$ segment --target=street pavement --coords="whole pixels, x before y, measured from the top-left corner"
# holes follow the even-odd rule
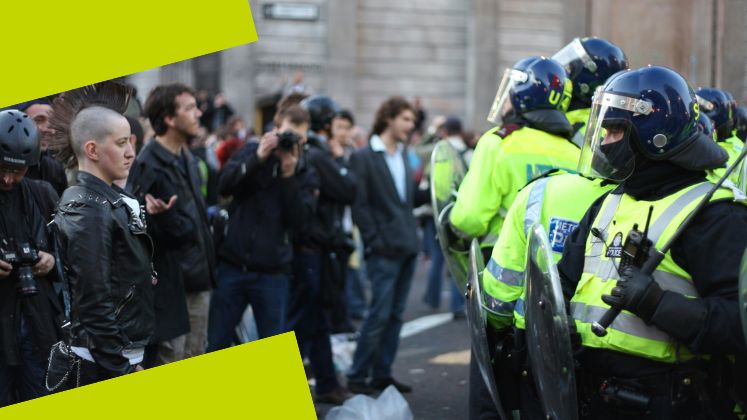
[[[399,352],[393,367],[393,374],[396,379],[413,387],[412,393],[403,395],[407,401],[415,419],[463,419],[467,417],[468,403],[469,339],[468,325],[465,318],[453,320],[448,307],[450,288],[444,279],[441,308],[434,311],[422,301],[427,279],[427,270],[430,263],[419,257],[405,315],[406,326],[402,329],[405,337],[400,340]],[[333,406],[326,404],[317,404],[317,414],[321,420]],[[421,331],[422,326],[436,325]]]

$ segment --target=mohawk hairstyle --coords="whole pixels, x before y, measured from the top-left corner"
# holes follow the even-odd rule
[[[84,109],[95,106],[107,108],[121,114],[125,112],[133,91],[131,87],[112,81],[105,81],[62,93],[55,99],[52,105],[52,113],[49,126],[51,132],[48,136],[49,148],[60,161],[68,168],[76,168],[78,163],[75,154],[71,134],[71,126],[77,115]]]

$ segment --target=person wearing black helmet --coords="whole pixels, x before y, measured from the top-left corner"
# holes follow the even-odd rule
[[[733,418],[734,401],[728,390],[732,382],[730,356],[744,357],[746,350],[740,327],[737,293],[740,259],[747,243],[747,207],[737,202],[731,189],[719,188],[701,210],[695,208],[714,186],[706,178],[706,171],[724,166],[728,154],[698,128],[698,116],[703,111],[685,78],[665,67],[651,66],[614,75],[595,96],[578,168],[579,173],[620,182],[619,186],[593,203],[567,241],[558,267],[568,305],[583,347],[578,358],[577,382],[580,418],[655,419]],[[641,270],[642,260],[624,257],[638,254],[628,245],[634,229],[645,232],[653,247],[665,253],[651,275]],[[590,327],[611,308],[621,311],[604,333]],[[692,222],[680,229],[684,219],[692,215]],[[642,252],[643,261],[654,254]],[[661,248],[671,241],[671,248]]]
[[[734,162],[744,146],[744,142],[733,133],[734,123],[734,110],[736,103],[731,95],[727,92],[721,89],[715,88],[699,88],[697,91],[697,98],[701,112],[705,113],[712,121],[715,134],[714,137],[719,145],[728,153],[729,157],[727,162],[727,166]],[[724,172],[724,168],[714,170],[713,180],[719,179]],[[730,180],[737,183],[741,170],[735,170],[730,177]]]
[[[33,120],[26,114],[17,110],[4,110],[0,115],[0,407],[42,396],[48,393],[44,386],[46,361],[50,348],[60,337],[62,307],[53,287],[55,259],[52,254],[52,244],[46,225],[50,220],[58,199],[57,194],[49,183],[25,177],[29,168],[39,163],[40,154],[39,134]]]
[[[311,236],[311,240],[322,246],[323,262],[322,279],[325,286],[323,291],[333,333],[353,332],[354,329],[347,316],[347,310],[344,298],[345,280],[344,274],[348,259],[353,247],[352,237],[344,232],[342,221],[346,206],[351,205],[355,197],[356,185],[354,177],[348,170],[348,161],[345,157],[345,149],[338,141],[332,141],[332,121],[340,112],[338,105],[329,97],[316,95],[305,99],[300,104],[309,111],[311,119],[310,135],[305,151],[307,162],[319,177],[321,193]]]
[[[347,167],[347,162],[343,159],[344,149],[337,147],[328,147],[332,120],[339,108],[328,96],[312,96],[299,103],[310,115],[310,130],[300,165],[318,181],[318,189],[306,190],[304,194],[314,194],[318,200],[313,219],[293,239],[294,252],[293,259],[294,280],[291,286],[291,302],[288,315],[288,329],[295,331],[302,355],[309,357],[313,374],[316,380],[316,403],[340,404],[353,395],[338,382],[334,367],[329,336],[331,332],[352,332],[352,326],[344,323],[347,319],[345,308],[335,310],[334,304],[340,301],[344,288],[346,262],[354,246],[346,235],[342,223],[345,207],[352,204],[355,198],[356,188],[355,180]],[[333,313],[341,313],[343,318],[327,316],[326,308],[331,308]]]
[[[716,133],[713,124],[713,122],[705,113],[701,112],[699,114],[698,121],[697,125],[699,130],[704,134],[711,138],[713,138],[716,142]]]
[[[737,106],[734,113],[734,132],[737,137],[744,142],[747,141],[747,108],[744,106]]]
[[[339,111],[338,105],[328,96],[315,95],[304,99],[301,103],[310,114],[311,122],[310,130],[317,135],[323,143],[330,137],[331,131],[331,123],[333,118]]]
[[[522,187],[533,178],[549,170],[574,168],[579,156],[579,147],[571,142],[572,127],[565,115],[571,100],[573,88],[564,68],[553,59],[533,56],[519,60],[510,68],[506,68],[487,120],[497,126],[479,141],[468,170],[459,187],[457,198],[449,215],[444,214],[443,220],[448,221],[448,227],[458,237],[464,239],[478,238],[488,269],[493,270],[497,279],[503,268],[489,259],[508,210]],[[470,418],[484,418],[497,415],[487,387],[480,374],[478,362],[474,352],[470,362]],[[518,401],[507,402],[503,405],[517,407]]]
[[[565,69],[573,84],[572,99],[566,115],[574,130],[573,141],[580,146],[584,140],[585,126],[589,116],[592,98],[596,88],[602,85],[612,75],[629,67],[627,57],[620,47],[605,39],[594,37],[586,37],[582,38],[576,38],[551,57],[559,62]]]

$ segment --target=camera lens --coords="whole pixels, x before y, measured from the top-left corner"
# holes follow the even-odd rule
[[[278,134],[278,148],[285,150],[291,150],[298,142],[299,144],[300,139],[294,132],[290,131],[286,131]]]
[[[38,293],[38,289],[36,281],[32,273],[32,267],[28,266],[22,266],[18,268],[17,282],[16,285],[16,290],[19,296],[24,297],[32,296]]]

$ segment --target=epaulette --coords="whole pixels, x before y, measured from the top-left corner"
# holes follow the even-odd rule
[[[530,179],[521,189],[536,181],[537,180],[558,174],[563,173],[569,173],[565,171],[558,168],[551,168]]]

